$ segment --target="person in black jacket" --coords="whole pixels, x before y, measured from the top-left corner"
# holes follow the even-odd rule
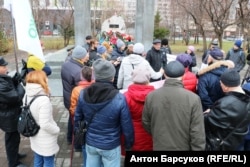
[[[0,56],[0,129],[2,129],[5,133],[5,146],[8,162],[8,166],[11,167],[22,166],[26,166],[19,162],[19,158],[20,158],[26,155],[22,155],[18,154],[19,147],[20,141],[20,135],[17,130],[17,126],[18,120],[21,110],[20,106],[22,105],[22,99],[24,95],[25,91],[23,87],[20,83],[21,83],[21,78],[20,74],[16,73],[13,78],[7,75],[7,67],[8,63],[4,60],[4,58]]]
[[[238,151],[239,147],[244,140],[245,135],[248,133],[248,126],[250,122],[250,98],[243,90],[240,85],[240,76],[238,72],[234,69],[229,69],[222,74],[220,78],[221,87],[223,91],[226,95],[222,98],[215,102],[213,106],[205,112],[205,125],[206,135],[207,139],[212,138],[217,138],[224,141],[220,149],[223,151]],[[207,142],[207,148],[209,151],[211,146],[209,142]],[[226,140],[225,138],[233,131],[233,132]]]
[[[157,39],[156,38],[153,42],[153,47],[147,52],[146,59],[154,70],[155,71],[160,71],[161,68],[162,70],[167,63],[167,59],[165,54],[164,56],[163,53],[161,49],[161,40]],[[155,80],[154,79],[150,79],[150,82],[161,80],[162,78]]]

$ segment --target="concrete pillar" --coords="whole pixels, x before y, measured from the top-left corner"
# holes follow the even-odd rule
[[[91,35],[91,14],[90,1],[88,0],[74,0],[74,21],[75,39],[75,45],[84,45],[85,42],[85,38],[87,35]]]
[[[148,51],[152,46],[153,37],[154,27],[154,9],[155,1],[153,0],[137,0],[136,13],[135,33],[135,41],[143,43],[145,47],[145,51]]]

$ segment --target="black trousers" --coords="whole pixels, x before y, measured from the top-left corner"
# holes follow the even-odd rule
[[[20,134],[16,131],[14,132],[5,132],[5,145],[6,151],[8,162],[8,166],[11,167],[15,167],[19,164],[18,155],[20,140]]]

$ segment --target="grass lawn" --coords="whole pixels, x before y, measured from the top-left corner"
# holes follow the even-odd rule
[[[44,44],[45,50],[58,50],[64,48],[64,41],[63,37],[42,37],[41,40],[42,40]],[[75,39],[71,38],[69,44],[69,45],[73,45],[74,44],[74,40]]]
[[[174,55],[175,54],[184,53],[187,49],[187,47],[183,41],[183,44],[181,40],[176,40],[174,45],[172,40],[171,42],[170,40],[169,44]],[[193,44],[193,41],[191,41],[190,40],[189,45],[193,45],[195,47],[196,51],[196,55],[202,55],[203,53],[203,51],[198,51],[203,49],[203,45],[202,41],[199,41],[199,44]],[[234,42],[232,41],[223,41],[223,50],[227,53],[229,49],[231,49],[233,46]],[[207,41],[208,46],[210,42],[211,41]]]
[[[64,48],[64,41],[63,37],[57,37],[45,36],[47,37],[42,37],[41,40],[42,40],[44,44],[45,50],[58,50]],[[174,45],[173,42],[174,41],[169,41],[169,44],[174,55],[175,54],[184,53],[187,49],[187,47],[183,41],[183,44],[181,40],[177,40],[176,40]],[[196,50],[196,55],[201,56],[203,53],[202,48],[203,50],[203,45],[202,41],[199,41],[199,44],[193,44],[193,41],[190,41],[189,44],[194,46]],[[232,41],[223,41],[223,50],[227,53],[229,49],[233,47],[234,42]],[[74,45],[74,38],[72,38],[71,37],[69,45]],[[9,48],[9,52],[12,52],[12,41],[10,41]],[[211,43],[209,42],[211,41],[207,41],[207,44]]]

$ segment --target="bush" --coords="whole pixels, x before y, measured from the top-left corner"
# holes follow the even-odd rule
[[[0,31],[0,54],[8,52],[9,48],[9,43],[6,37],[5,36],[3,31]]]
[[[169,32],[170,33],[168,29],[161,27],[157,28],[155,28],[154,31],[154,38],[161,39],[165,38],[168,34],[169,36]]]

